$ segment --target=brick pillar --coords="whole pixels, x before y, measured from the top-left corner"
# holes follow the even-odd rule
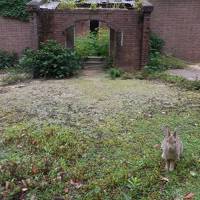
[[[141,62],[140,66],[141,70],[148,62],[149,56],[149,47],[150,31],[150,24],[151,12],[153,11],[153,7],[152,5],[148,3],[147,5],[144,5],[143,10],[143,19],[142,36],[141,53]]]
[[[32,26],[32,39],[31,37],[32,48],[36,50],[37,49],[38,49],[39,44],[38,29],[38,21],[39,23],[38,18],[38,16],[36,12],[34,12],[32,18],[31,22]]]

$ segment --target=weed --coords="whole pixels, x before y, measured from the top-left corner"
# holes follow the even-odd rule
[[[109,76],[113,79],[115,79],[121,77],[122,73],[123,73],[121,69],[115,68],[111,68],[108,70]]]

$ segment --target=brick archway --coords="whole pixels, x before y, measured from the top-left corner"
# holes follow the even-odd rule
[[[111,24],[107,24],[107,22],[94,18],[96,19],[92,19],[101,23],[104,23],[109,30],[109,55],[112,59],[114,63],[112,64],[117,65],[116,61],[117,59],[117,52],[121,45],[122,47],[123,45],[123,35],[122,33],[117,26]],[[82,22],[87,22],[91,20],[91,19],[80,19],[82,20],[79,20],[71,22],[65,30],[65,37],[66,41],[65,42],[65,46],[68,48],[74,48],[75,46],[76,28],[76,24]],[[88,26],[88,30],[89,32],[89,28]]]
[[[98,8],[94,10],[89,8],[82,8],[59,10],[60,9],[49,10],[44,8],[37,10],[33,10],[39,15],[37,15],[39,39],[40,42],[49,39],[54,39],[64,45],[66,44],[66,31],[69,27],[73,27],[77,21],[90,20],[98,20],[104,22],[111,28],[111,32],[112,46],[114,54],[114,62],[117,67],[120,67],[127,71],[131,71],[135,69],[141,69],[147,63],[148,59],[148,46],[149,42],[150,22],[150,15],[153,9],[152,5],[144,1],[143,7],[141,13],[134,9],[120,8]],[[71,29],[71,35],[73,32]]]

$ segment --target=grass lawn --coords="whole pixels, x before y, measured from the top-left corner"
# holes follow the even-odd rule
[[[193,193],[196,200],[200,199],[200,93],[176,89],[162,83],[139,80],[110,80],[100,75],[89,78],[77,78],[66,80],[33,81],[22,85],[0,87],[0,199],[25,199],[36,200],[65,199],[80,200],[84,199],[93,200],[121,199],[127,200],[131,199],[138,200],[181,200],[188,193]],[[164,125],[168,125],[172,128],[177,128],[184,145],[184,154],[175,171],[171,173],[164,172],[164,163],[161,158],[161,153],[159,146],[163,138],[161,129]]]

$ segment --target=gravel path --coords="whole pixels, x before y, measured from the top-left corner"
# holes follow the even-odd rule
[[[179,69],[169,70],[169,73],[172,75],[180,76],[186,78],[186,79],[194,81],[195,80],[200,80],[200,64],[196,64],[198,65],[191,65],[187,68],[183,69]]]

